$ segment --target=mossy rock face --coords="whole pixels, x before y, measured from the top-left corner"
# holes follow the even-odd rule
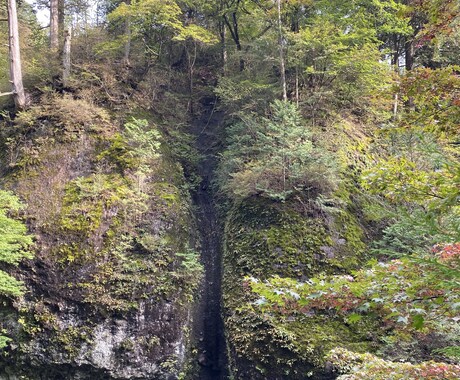
[[[104,110],[84,108],[85,114],[79,119],[68,120],[65,111],[70,107],[82,107],[81,102],[66,96],[65,103],[55,97],[23,114],[11,133],[9,148],[14,161],[3,156],[4,186],[13,190],[27,203],[26,216],[31,230],[36,237],[36,259],[22,265],[17,274],[27,285],[26,295],[15,303],[12,313],[16,315],[6,327],[15,344],[0,358],[0,366],[8,373],[32,379],[116,379],[168,378],[179,374],[186,360],[191,310],[201,277],[199,264],[190,272],[191,260],[197,260],[190,246],[196,235],[190,200],[181,166],[164,154],[146,160],[137,152],[133,152],[129,141],[119,138],[124,131],[115,125]],[[26,159],[29,152],[34,152],[34,160]]]
[[[275,275],[293,278],[303,281],[319,273],[344,273],[355,269],[363,259],[365,249],[364,234],[358,220],[345,206],[330,213],[294,202],[278,203],[254,197],[233,206],[228,215],[225,232],[224,255],[224,277],[223,286],[226,328],[233,374],[236,379],[304,379],[309,378],[322,379],[334,378],[324,370],[326,364],[323,359],[328,349],[349,343],[354,347],[367,347],[366,334],[358,334],[349,326],[343,325],[331,318],[323,318],[280,321],[260,315],[255,308],[247,307],[255,300],[244,280],[248,276],[263,280]]]

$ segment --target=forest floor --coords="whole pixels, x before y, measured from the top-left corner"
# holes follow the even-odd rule
[[[226,347],[221,305],[222,293],[221,289],[222,275],[222,247],[223,225],[219,219],[215,201],[215,190],[213,184],[214,174],[217,166],[220,143],[219,130],[223,117],[222,112],[216,111],[214,101],[206,98],[203,112],[192,122],[192,132],[196,137],[196,147],[202,158],[199,164],[198,173],[202,179],[200,186],[193,195],[193,199],[197,212],[197,218],[201,240],[201,260],[205,270],[204,282],[202,288],[200,305],[196,318],[196,333],[198,340],[198,362],[200,366],[199,380],[221,380],[228,379]]]

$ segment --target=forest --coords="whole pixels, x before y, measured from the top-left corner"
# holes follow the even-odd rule
[[[0,196],[0,380],[374,380],[460,380],[460,2],[454,0],[7,0],[0,3]]]

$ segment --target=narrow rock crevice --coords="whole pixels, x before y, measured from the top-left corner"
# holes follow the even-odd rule
[[[197,359],[200,367],[198,380],[221,380],[228,378],[227,367],[226,347],[221,304],[222,292],[221,288],[222,270],[222,241],[223,229],[218,216],[215,201],[215,195],[212,183],[217,165],[217,156],[219,148],[219,141],[218,132],[223,116],[221,112],[215,111],[214,104],[210,101],[204,105],[205,109],[201,116],[195,119],[193,123],[193,132],[196,137],[196,147],[202,158],[198,168],[198,173],[202,179],[200,186],[193,196],[194,203],[197,210],[197,219],[201,240],[201,259],[204,266],[205,272],[200,303],[195,327],[197,340],[198,354]]]

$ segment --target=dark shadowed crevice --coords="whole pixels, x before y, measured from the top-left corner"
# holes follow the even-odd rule
[[[201,257],[205,270],[205,275],[195,329],[196,333],[198,352],[197,358],[200,368],[197,380],[221,380],[228,379],[226,349],[224,327],[221,311],[221,303],[222,293],[221,289],[222,269],[222,240],[223,230],[217,212],[212,182],[217,164],[219,141],[217,132],[222,120],[222,114],[214,110],[213,104],[211,101],[204,104],[205,111],[193,122],[193,132],[197,139],[196,147],[202,156],[198,171],[202,181],[193,198],[197,211],[197,219],[201,240]]]

